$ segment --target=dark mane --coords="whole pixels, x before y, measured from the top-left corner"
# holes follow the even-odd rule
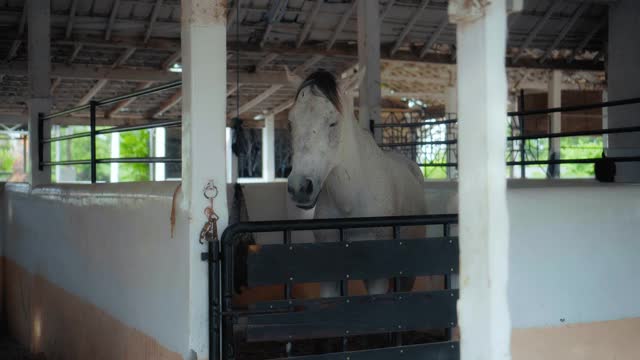
[[[302,83],[298,89],[296,95],[296,101],[303,88],[310,87],[313,94],[317,96],[323,96],[329,100],[336,108],[341,113],[342,108],[339,96],[337,81],[333,74],[325,70],[320,69],[310,74]]]

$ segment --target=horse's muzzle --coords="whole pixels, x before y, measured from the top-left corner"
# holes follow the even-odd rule
[[[294,175],[290,175],[288,179],[288,185],[287,189],[291,199],[295,202],[297,207],[305,209],[310,209],[314,207],[317,200],[317,193],[316,188],[312,179],[306,177]]]

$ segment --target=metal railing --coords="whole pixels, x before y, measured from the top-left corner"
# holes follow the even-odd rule
[[[423,242],[436,244],[439,240],[446,246],[434,246],[431,256],[441,259],[451,259],[452,263],[444,261],[443,269],[435,270],[432,274],[444,275],[444,289],[451,289],[451,275],[458,272],[458,254],[457,237],[451,235],[451,226],[458,224],[458,214],[356,218],[275,221],[237,223],[226,228],[219,241],[208,241],[208,251],[202,254],[202,260],[208,262],[209,331],[209,359],[233,359],[238,352],[234,348],[234,322],[241,317],[282,313],[282,309],[270,303],[254,304],[247,311],[234,306],[235,271],[237,258],[236,249],[242,239],[238,235],[252,233],[282,233],[283,245],[274,245],[300,256],[298,248],[305,248],[308,254],[324,262],[322,248],[328,244],[340,245],[334,254],[357,247],[358,254],[368,250],[369,257],[365,257],[366,262],[392,250],[373,246],[387,241],[401,246]],[[308,303],[314,303],[319,299],[292,299],[292,288],[294,283],[325,281],[339,282],[340,298],[349,303],[348,281],[362,279],[372,274],[359,267],[361,262],[354,261],[344,266],[354,267],[354,276],[329,274],[318,269],[318,265],[308,262],[289,264],[290,258],[281,258],[276,254],[286,271],[283,298],[299,307]],[[280,271],[282,267],[270,266],[265,270],[256,266],[261,255],[255,248],[242,265],[247,267],[247,283],[250,287],[270,283],[278,283],[282,275]],[[297,244],[292,241],[292,233],[312,230],[337,230],[335,243],[313,244]],[[389,240],[351,242],[345,234],[349,229],[388,228],[392,230]],[[400,237],[400,229],[414,226],[442,227],[442,237],[408,240]],[[457,343],[451,342],[451,331],[446,331],[446,343],[435,343],[431,345],[447,344],[445,351],[434,357],[446,359],[458,359]],[[385,262],[381,268],[394,268],[393,276],[407,276],[424,275],[424,269],[406,269],[405,273],[395,271],[402,266]],[[310,330],[315,320],[311,318],[304,318],[310,328],[298,334],[299,338],[328,338],[320,332]],[[315,355],[314,359],[348,359],[350,354],[362,356],[361,351]],[[414,263],[433,265],[439,261],[424,258],[423,252],[411,252],[422,258]],[[412,330],[403,327],[402,330],[395,330],[400,346],[389,348],[402,353],[400,331]],[[397,302],[401,297],[387,300],[390,304],[402,308],[402,304]],[[328,266],[336,269],[339,260],[335,259],[336,263],[319,265],[324,268]],[[454,319],[446,321],[447,329],[455,326]],[[394,278],[394,292],[398,290],[398,278]],[[291,356],[291,345],[286,347],[287,358]],[[455,306],[456,297],[447,295]],[[281,328],[286,328],[285,323],[274,323]],[[437,312],[441,309],[429,309],[424,312]],[[266,263],[272,264],[273,258],[267,257]],[[410,315],[411,309],[405,309],[406,315]],[[407,261],[399,256],[396,261]],[[351,301],[354,305],[364,301]],[[384,349],[376,349],[372,351],[384,351]],[[295,359],[308,359],[303,356]]]
[[[100,100],[92,100],[87,104],[78,106],[51,114],[39,114],[38,131],[38,166],[40,171],[46,167],[76,165],[90,165],[90,175],[91,183],[96,183],[97,177],[97,164],[118,163],[181,163],[181,158],[160,157],[128,158],[96,158],[96,137],[100,135],[141,130],[151,129],[163,127],[168,128],[181,126],[181,120],[163,121],[158,121],[142,125],[122,126],[97,130],[96,126],[97,122],[96,115],[98,107],[112,104],[129,99],[152,94],[182,86],[182,81],[175,81],[166,84],[137,91],[127,94]],[[90,159],[84,159],[60,161],[44,161],[44,146],[55,142],[83,138],[90,137]],[[89,109],[89,124],[90,130],[86,132],[54,137],[44,138],[45,121]]]
[[[517,143],[510,147],[518,154],[512,156],[513,160],[506,161],[506,166],[521,166],[521,175],[524,179],[526,166],[537,165],[582,164],[594,163],[602,158],[584,158],[528,160],[525,146],[527,140],[548,139],[584,136],[592,136],[640,132],[640,126],[632,126],[589,130],[534,134],[526,134],[525,128],[526,118],[531,116],[580,111],[636,104],[640,104],[640,98],[631,98],[627,99],[580,105],[542,109],[507,112],[508,117],[518,120],[516,125],[512,127],[512,135],[506,137],[507,142]],[[448,148],[457,144],[457,136],[445,140],[425,141],[407,141],[384,142],[378,145],[384,148],[406,148],[425,146],[435,147],[444,145]],[[444,125],[457,124],[458,119],[447,119],[432,121],[421,121],[405,123],[386,123],[373,125],[372,128],[383,129],[391,129],[400,128],[411,129]],[[457,167],[458,162],[430,162],[426,163],[417,161],[420,167]],[[623,156],[607,157],[610,161],[619,162],[640,162],[640,154],[636,156]],[[514,130],[519,131],[518,135],[514,135]]]

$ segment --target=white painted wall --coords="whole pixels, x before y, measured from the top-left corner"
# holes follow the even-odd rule
[[[513,328],[536,327],[640,317],[640,289],[637,278],[640,271],[640,186],[626,185],[604,185],[584,182],[583,185],[544,187],[532,185],[512,188],[508,191],[508,204],[511,222],[510,233],[509,296]]]
[[[189,310],[188,267],[189,252],[184,213],[179,211],[175,239],[170,238],[169,220],[172,195],[177,182],[159,182],[142,184],[58,185],[29,191],[25,185],[9,184],[1,199],[0,215],[2,254],[31,271],[104,310],[121,321],[157,339],[163,346],[182,354],[188,354]],[[509,262],[509,306],[514,328],[525,328],[636,317],[640,316],[640,288],[634,285],[640,269],[640,239],[637,234],[640,221],[640,186],[615,184],[605,185],[590,181],[528,181],[510,181],[507,197],[511,223]],[[280,220],[293,215],[301,219],[312,214],[300,212],[287,202],[286,183],[244,184],[250,220]],[[456,182],[428,182],[425,186],[425,196],[430,213],[456,212],[457,186]],[[278,235],[258,238],[262,242],[281,241]]]
[[[607,71],[608,97],[610,101],[636,97],[640,96],[640,49],[637,45],[636,37],[629,34],[637,34],[640,30],[640,3],[636,0],[621,0],[610,6],[609,15]],[[609,156],[640,156],[640,132],[629,134],[612,134],[608,136],[610,149]],[[608,121],[609,127],[615,127],[636,126],[640,124],[640,104],[609,108]],[[635,182],[640,182],[640,163],[618,163],[616,181]]]
[[[32,273],[40,275],[56,285],[105,311],[128,326],[133,327],[154,338],[165,347],[184,356],[188,354],[189,319],[188,248],[186,217],[179,211],[174,238],[170,237],[170,215],[172,198],[177,182],[159,182],[155,183],[140,183],[85,185],[60,185],[38,188],[32,191],[27,184],[7,184],[0,213],[5,226],[0,229],[3,255]]]

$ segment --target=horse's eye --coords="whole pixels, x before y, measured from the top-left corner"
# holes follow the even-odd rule
[[[328,126],[331,127],[335,127],[337,124],[337,122],[333,122],[335,123],[332,123]]]

